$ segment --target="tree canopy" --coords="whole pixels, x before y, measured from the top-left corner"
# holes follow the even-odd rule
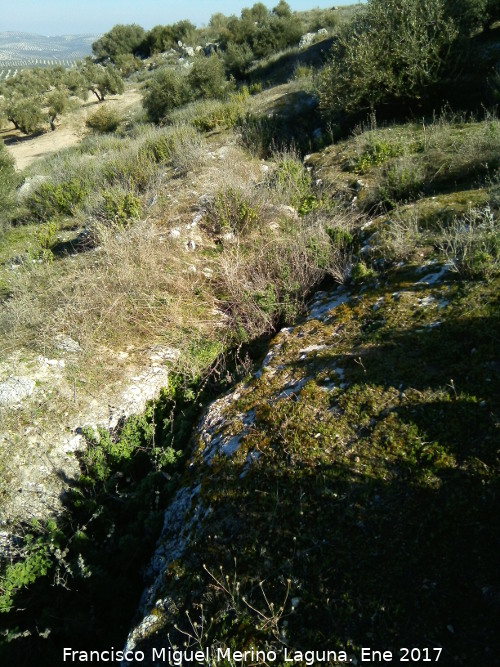
[[[136,24],[126,25],[118,24],[91,45],[94,54],[98,59],[103,60],[107,58],[113,58],[119,55],[137,52],[145,37],[146,33],[142,27]]]
[[[340,29],[332,48],[330,60],[319,76],[318,91],[321,106],[325,111],[350,112],[375,108],[394,102],[408,103],[421,100],[429,89],[444,77],[453,77],[463,63],[465,50],[457,48],[461,38],[469,39],[474,32],[487,26],[497,15],[499,0],[397,0],[370,0],[363,10],[358,13],[353,21]]]
[[[201,39],[202,35],[207,36],[225,50],[231,45],[242,47],[244,52],[250,50],[254,57],[261,58],[298,43],[303,31],[302,22],[285,0],[279,0],[278,4],[270,11],[262,2],[255,3],[252,7],[243,9],[240,16],[225,16],[221,13],[215,13],[210,20],[208,29],[202,32],[188,20],[182,20],[170,25],[157,25],[147,32],[136,24],[115,26],[92,45],[93,52],[96,58],[102,61],[109,59],[117,65],[120,57],[126,54],[147,57],[178,47],[179,43],[193,46]]]
[[[75,68],[65,69],[60,66],[22,70],[19,74],[2,83],[1,90],[3,98],[0,104],[0,115],[14,124],[15,127],[25,134],[32,134],[45,128],[49,125],[52,130],[56,130],[56,120],[73,105],[75,96],[86,100],[89,92],[94,93],[100,103],[108,94],[121,94],[124,89],[124,84],[119,72],[113,65],[103,65],[95,63],[88,57]]]
[[[31,134],[42,129],[47,122],[54,131],[56,118],[62,114],[69,108],[71,97],[75,95],[85,97],[85,92],[80,76],[76,70],[65,70],[61,65],[50,68],[35,68],[21,71],[18,75],[7,80],[2,86],[2,91],[4,98],[0,109],[1,115],[14,124],[17,129],[26,134]]]
[[[231,44],[249,47],[256,58],[262,58],[292,45],[297,45],[303,32],[303,27],[300,18],[292,12],[289,6],[284,0],[280,0],[279,4],[270,11],[261,3],[256,3],[250,8],[243,8],[240,18],[233,16],[226,19],[219,14],[213,15],[209,25],[214,32],[214,37],[226,50]]]
[[[112,65],[103,65],[94,63],[90,58],[86,58],[80,65],[79,71],[82,77],[84,86],[97,97],[99,103],[103,101],[108,94],[121,94],[124,90],[124,82],[118,70]]]

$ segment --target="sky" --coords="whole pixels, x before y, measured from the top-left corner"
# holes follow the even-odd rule
[[[207,24],[211,15],[218,12],[228,15],[234,14],[239,15],[242,8],[251,6],[258,0],[180,0],[176,2],[169,0],[13,0],[5,3],[0,14],[0,31],[19,31],[51,36],[69,34],[97,34],[106,32],[119,23],[125,24],[136,23],[147,29],[159,24],[168,24],[187,18],[199,27]],[[287,0],[292,10],[300,11],[317,7],[323,8],[352,4],[357,0]],[[270,8],[278,4],[278,0],[271,1],[263,0],[264,4]]]

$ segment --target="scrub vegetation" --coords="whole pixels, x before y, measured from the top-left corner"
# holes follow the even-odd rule
[[[361,6],[296,13],[282,0],[272,11],[259,3],[235,16],[214,15],[205,29],[184,21],[146,31],[139,26],[116,26],[93,45],[94,56],[73,69],[33,70],[2,83],[2,116],[26,135],[57,129],[62,113],[71,119],[90,91],[96,95],[78,143],[17,172],[7,146],[0,147],[0,380],[6,382],[16,365],[30,370],[47,359],[61,371],[36,381],[32,396],[14,407],[1,405],[0,503],[3,514],[0,559],[0,655],[5,664],[59,665],[63,646],[95,650],[132,644],[142,650],[173,646],[300,651],[345,650],[351,659],[368,645],[397,653],[401,646],[442,649],[441,665],[487,664],[499,649],[493,621],[498,609],[498,446],[500,407],[498,342],[500,270],[500,124],[494,106],[500,90],[497,69],[499,5],[485,0],[372,0]],[[90,400],[105,403],[153,352],[169,370],[167,384],[143,414],[123,419],[112,429],[82,425],[77,474],[65,483],[59,511],[43,515],[10,515],[20,483],[19,469],[33,454],[24,444],[33,426],[53,437],[83,415]],[[139,86],[143,103],[125,116],[113,109],[113,98]],[[158,571],[148,565],[159,536],[166,555],[174,534],[178,551]],[[155,582],[155,594],[134,617],[143,588]],[[63,353],[59,341],[69,341],[74,348]]]

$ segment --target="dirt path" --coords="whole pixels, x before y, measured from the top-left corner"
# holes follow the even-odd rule
[[[11,128],[0,130],[0,136],[4,141],[7,149],[15,161],[16,169],[22,170],[38,159],[79,143],[88,132],[85,126],[85,119],[97,109],[97,102],[90,100],[70,115],[63,116],[54,132],[49,131],[33,137],[24,136],[17,130]],[[137,89],[129,89],[121,96],[111,98],[104,103],[115,109],[123,116],[130,111],[140,103],[141,95]]]

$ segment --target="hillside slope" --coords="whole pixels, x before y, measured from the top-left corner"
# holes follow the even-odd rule
[[[468,187],[478,183],[476,175],[465,187],[423,182],[414,203],[395,204],[394,212],[366,220],[357,238],[357,253],[372,265],[354,265],[351,286],[318,292],[301,322],[282,330],[272,341],[261,367],[208,408],[194,435],[194,453],[166,515],[136,624],[129,636],[127,649],[146,652],[177,647],[208,650],[209,664],[232,664],[224,650],[248,650],[247,663],[266,661],[251,650],[271,651],[273,664],[285,664],[286,652],[309,664],[360,662],[362,646],[391,651],[395,659],[406,657],[401,647],[415,648],[420,657],[446,664],[486,664],[499,648],[493,620],[499,609],[500,591],[496,561],[498,550],[498,443],[500,384],[498,351],[499,285],[492,255],[485,274],[472,243],[487,247],[481,235],[491,214],[492,190]],[[366,201],[398,158],[384,157],[384,165],[370,163],[367,145],[418,137],[421,129],[405,126],[371,131],[306,159],[340,195]],[[454,238],[454,257],[441,236],[463,217],[462,236],[475,232],[467,259],[457,250],[463,239]],[[482,132],[481,124],[458,123],[434,129],[443,149],[443,131],[459,141]],[[363,171],[363,181],[352,182],[354,170]],[[322,651],[334,651],[326,661]]]
[[[363,646],[392,653],[395,660],[469,666],[493,663],[500,647],[493,623],[499,610],[498,547],[498,433],[500,413],[498,338],[500,270],[500,121],[492,112],[470,115],[445,112],[414,121],[379,125],[375,113],[330,119],[319,112],[314,70],[323,62],[326,40],[304,49],[294,47],[250,67],[248,86],[226,80],[218,58],[168,52],[132,76],[138,89],[145,77],[150,124],[137,103],[106,129],[107,103],[96,132],[17,173],[3,150],[8,199],[0,228],[0,615],[0,662],[53,667],[70,645],[78,653],[73,662],[90,662],[86,651],[122,647],[145,652],[141,664],[186,663],[162,654],[175,647],[204,650],[205,665],[300,664],[360,664]],[[191,84],[200,64],[224,75],[220,100],[189,94],[190,104],[151,110],[162,75]],[[83,112],[66,117],[82,127]],[[242,661],[231,650],[251,651]]]
[[[497,286],[462,290],[441,265],[432,264],[376,290],[319,294],[304,323],[284,330],[275,338],[260,371],[210,407],[198,429],[198,444],[190,469],[165,516],[163,532],[151,567],[154,577],[141,602],[142,619],[129,636],[128,649],[166,648],[188,636],[188,646],[209,648],[214,659],[216,646],[268,650],[343,650],[359,660],[361,646],[383,647],[397,655],[401,646],[443,651],[442,664],[479,664],[497,649],[493,618],[498,605],[497,555],[498,478],[494,472],[498,424],[498,362],[489,332],[498,328]]]

